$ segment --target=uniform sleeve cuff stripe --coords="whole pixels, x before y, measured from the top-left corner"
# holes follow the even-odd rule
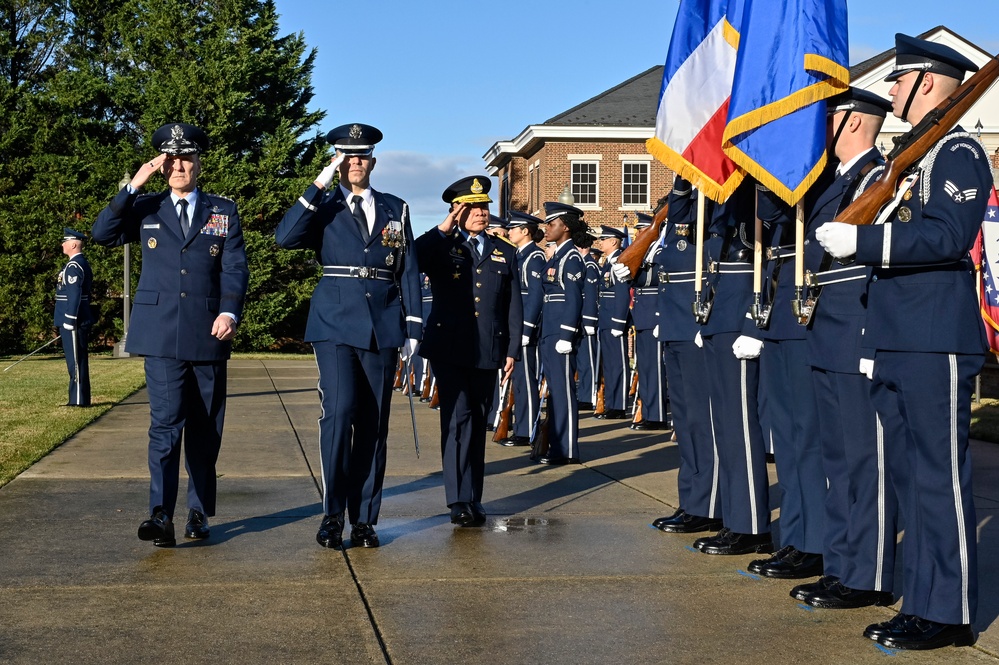
[[[298,200],[304,207],[313,212],[317,211],[317,207],[308,202],[304,197],[300,196]]]
[[[577,328],[567,326],[565,325],[560,325],[560,328],[571,332],[575,332]]]

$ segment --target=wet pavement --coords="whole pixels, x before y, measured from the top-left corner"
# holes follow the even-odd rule
[[[459,529],[449,523],[440,473],[438,413],[416,403],[422,457],[416,459],[408,401],[394,393],[387,476],[376,549],[325,550],[314,542],[320,516],[316,372],[312,361],[239,360],[231,362],[227,424],[219,465],[219,508],[210,539],[161,550],[136,539],[136,526],[147,517],[146,431],[149,411],[144,391],[137,393],[0,490],[0,663],[242,662],[447,663],[873,663],[885,660],[939,663],[997,662],[999,651],[999,594],[995,593],[999,570],[999,446],[974,443],[979,528],[981,597],[975,647],[921,653],[889,651],[860,636],[865,625],[892,617],[893,607],[835,611],[806,608],[786,595],[795,582],[761,579],[744,571],[753,556],[713,557],[692,550],[694,536],[666,535],[648,526],[653,519],[675,510],[677,450],[664,432],[634,432],[623,422],[581,418],[583,466],[547,467],[529,462],[526,449],[487,444],[485,507],[490,516],[485,528]],[[185,508],[177,508],[182,529]]]

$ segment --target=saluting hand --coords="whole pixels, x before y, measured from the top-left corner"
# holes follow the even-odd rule
[[[221,341],[226,341],[232,339],[236,331],[236,323],[232,318],[225,314],[220,314],[213,324],[212,331],[212,335]]]
[[[467,218],[468,203],[461,202],[453,205],[449,213],[443,222],[437,227],[443,234],[450,234],[456,225],[460,225],[463,220]]]
[[[137,171],[135,175],[130,182],[130,185],[137,190],[142,188],[153,174],[162,170],[163,165],[167,159],[167,155],[162,153],[157,155],[149,161],[142,164]]]

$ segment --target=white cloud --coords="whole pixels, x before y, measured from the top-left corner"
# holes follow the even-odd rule
[[[414,233],[418,235],[441,222],[447,214],[447,205],[441,200],[441,194],[452,183],[463,177],[486,173],[485,166],[480,156],[439,156],[422,153],[399,151],[376,152],[377,162],[372,175],[372,186],[377,190],[387,192],[403,198],[409,204]],[[493,178],[492,198],[496,201],[497,183]],[[491,208],[496,211],[495,203]]]
[[[885,49],[877,49],[866,44],[851,44],[849,50],[849,58],[852,65],[858,64],[882,52]]]

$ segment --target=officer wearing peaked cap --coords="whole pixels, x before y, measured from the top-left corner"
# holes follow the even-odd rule
[[[601,279],[601,267],[598,261],[601,252],[594,246],[597,238],[588,231],[576,241],[577,248],[583,257],[585,268],[583,292],[582,329],[583,334],[577,353],[577,372],[578,376],[577,393],[579,408],[589,410],[594,408],[599,388],[599,374],[600,358],[599,339],[597,335],[597,325],[599,318],[599,287]]]
[[[152,423],[149,430],[150,518],[140,525],[137,536],[158,546],[175,545],[173,515],[178,492],[179,468],[182,439],[189,480],[187,500],[189,511],[184,537],[198,539],[209,537],[208,518],[216,513],[216,465],[221,443],[226,401],[226,370],[237,323],[242,314],[249,274],[238,211],[234,201],[203,192],[197,185],[201,169],[200,154],[210,145],[204,130],[184,123],[167,123],[154,133],[152,143],[159,154],[144,164],[99,215],[91,233],[96,242],[110,247],[138,241],[142,244],[142,271],[134,299],[126,351],[144,357]],[[163,173],[169,188],[161,193],[142,194],[138,192],[155,172]]]
[[[900,516],[906,532],[903,541],[904,568],[901,611],[893,620],[869,626],[864,635],[890,648],[919,649],[972,644],[978,592],[976,521],[972,490],[972,467],[968,439],[974,378],[982,367],[987,346],[969,255],[984,217],[992,182],[988,156],[975,138],[958,125],[923,156],[916,171],[902,180],[892,205],[881,215],[883,222],[860,227],[830,221],[816,229],[816,238],[831,255],[872,267],[863,346],[874,349],[871,395],[883,429],[889,473],[899,499]],[[978,68],[951,47],[897,34],[895,68],[888,78],[894,115],[914,125],[957,90],[965,74]]]
[[[60,333],[69,375],[69,396],[66,406],[85,407],[91,403],[88,352],[89,331],[92,323],[90,303],[92,280],[92,271],[82,251],[85,235],[72,229],[63,228],[62,251],[70,259],[59,275],[57,286],[54,324]]]
[[[576,369],[576,356],[581,335],[585,268],[583,259],[574,242],[583,238],[587,231],[582,211],[568,204],[545,202],[546,220],[545,240],[554,245],[554,252],[545,265],[542,280],[544,299],[540,348],[542,369],[548,383],[550,412],[548,423],[549,452],[537,459],[539,463],[557,465],[580,463],[577,395],[573,380]]]
[[[312,250],[323,266],[323,275],[313,293],[304,340],[313,344],[317,362],[322,409],[319,423],[324,515],[316,537],[322,547],[342,548],[345,516],[352,526],[350,539],[353,546],[376,547],[380,544],[374,528],[379,516],[386,463],[389,410],[394,374],[401,348],[404,360],[412,356],[422,335],[422,304],[419,271],[411,250],[413,238],[406,201],[371,188],[370,177],[376,162],[373,151],[383,134],[371,125],[352,123],[333,128],[326,137],[337,153],[285,215],[274,234],[278,245],[285,248]],[[338,169],[339,185],[329,190]]]
[[[537,243],[544,237],[540,227],[542,220],[526,213],[511,211],[508,229],[509,238],[517,247],[520,287],[523,306],[523,332],[521,340],[521,357],[515,362],[512,380],[515,422],[512,436],[500,441],[501,445],[510,446],[529,445],[540,414],[540,396],[539,392],[540,370],[539,342],[543,297],[542,273],[547,260]]]
[[[444,221],[416,239],[416,253],[421,270],[430,277],[434,305],[419,354],[429,361],[439,389],[442,464],[446,499],[452,523],[462,527],[483,525],[486,516],[482,503],[484,479],[486,422],[498,370],[502,370],[504,382],[510,380],[516,358],[520,356],[523,315],[516,251],[511,244],[484,233],[489,221],[489,177],[483,175],[466,177],[448,187],[441,197],[451,207]]]
[[[628,371],[627,346],[625,334],[628,326],[631,295],[629,284],[617,278],[612,269],[612,265],[620,254],[622,243],[627,235],[624,230],[602,225],[599,237],[601,249],[607,260],[602,268],[599,286],[599,308],[597,329],[600,347],[600,368],[604,381],[604,411],[594,415],[599,419],[621,419],[625,417],[625,408],[628,391]]]

